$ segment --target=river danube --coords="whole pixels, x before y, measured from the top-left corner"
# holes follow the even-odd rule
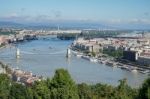
[[[114,85],[118,85],[118,80],[125,78],[127,78],[128,82],[128,84],[132,86],[132,87],[136,87],[140,85],[143,81],[145,79],[149,76],[139,73],[134,73],[124,70],[119,69],[121,68],[115,68],[111,67],[101,64],[97,63],[93,63],[87,60],[80,58],[75,57],[77,56],[72,55],[71,58],[67,59],[66,57],[66,53],[67,47],[74,41],[70,41],[60,40],[55,37],[57,36],[45,36],[47,37],[42,37],[38,40],[27,42],[20,43],[16,45],[20,50],[21,54],[19,59],[16,59],[16,49],[15,47],[11,47],[5,48],[0,50],[0,60],[10,65],[15,68],[18,67],[23,70],[27,71],[31,71],[34,73],[32,74],[41,75],[47,77],[51,77],[53,76],[56,69],[60,68],[64,68],[68,70],[74,80],[78,83],[84,82],[90,84],[94,84],[99,82]]]

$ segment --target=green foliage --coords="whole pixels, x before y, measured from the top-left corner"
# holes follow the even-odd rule
[[[0,48],[6,45],[3,43],[0,45]]]
[[[0,99],[7,99],[9,96],[10,90],[10,86],[11,82],[9,78],[6,74],[0,74]]]
[[[78,33],[62,33],[64,34],[61,33],[59,34],[57,34],[57,38],[61,39],[62,40],[66,40],[75,39],[78,35]]]
[[[106,49],[102,51],[104,52],[103,53],[116,58],[121,58],[123,55],[123,51],[121,50],[112,50]]]
[[[93,96],[93,98],[100,99],[112,99],[110,98],[114,97],[114,88],[111,86],[109,86],[105,84],[105,85],[99,83],[97,84],[92,86]]]
[[[113,87],[109,85],[103,84],[97,83],[99,84],[88,86],[90,85],[87,85],[83,83],[84,84],[79,84],[78,86],[78,90],[79,98],[82,99],[135,99],[136,94],[137,96],[137,91],[134,89],[133,89],[127,85],[126,80],[122,79],[124,80],[120,80],[120,84],[116,87]]]
[[[95,52],[91,52],[91,54],[94,58],[96,55],[96,53]]]
[[[84,83],[80,84],[78,86],[78,94],[80,99],[91,99],[92,98],[92,94],[91,87]]]
[[[139,94],[138,98],[141,99],[150,99],[150,78],[149,78],[146,80],[145,81],[142,85],[142,86],[139,90]]]
[[[127,85],[127,79],[126,79],[119,80],[120,83],[116,89],[116,93],[117,93],[119,99],[134,99],[137,94],[136,90],[132,89],[131,87]]]
[[[55,74],[52,80],[51,85],[52,97],[50,98],[55,99],[78,99],[77,87],[76,87],[75,83],[72,79],[67,70],[61,69],[57,69],[59,70],[56,70]]]
[[[57,69],[54,76],[52,79],[48,79],[40,81],[35,82],[33,85],[34,86],[28,86],[16,83],[17,82],[12,82],[9,77],[5,74],[0,74],[0,99],[150,99],[150,78],[147,79],[142,85],[140,89],[134,89],[127,85],[127,80],[125,79],[118,81],[120,82],[118,86],[117,87],[109,86],[111,85],[101,84],[99,83],[95,85],[88,85],[84,83],[80,84],[77,85],[72,79],[67,70],[61,69]]]
[[[11,32],[13,31],[8,32],[10,31],[5,32],[1,32],[0,30],[0,35],[6,35],[15,34],[17,32]]]
[[[28,93],[27,87],[23,85],[15,83],[12,83],[12,85],[10,91],[10,96],[8,96],[12,99],[31,99],[30,95]]]
[[[33,89],[34,98],[37,99],[50,99],[50,92],[48,87],[46,83],[46,81],[39,81],[41,82],[36,82],[34,85],[32,89]]]
[[[124,31],[112,31],[110,30],[106,31],[102,31],[93,30],[86,32],[82,32],[80,35],[80,37],[83,37],[88,39],[93,38],[106,37],[114,37],[122,33]]]

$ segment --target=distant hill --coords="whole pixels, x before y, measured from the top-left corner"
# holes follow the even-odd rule
[[[150,24],[105,24],[97,22],[83,21],[57,21],[43,22],[39,22],[25,23],[21,22],[23,23],[10,22],[4,21],[0,21],[0,28],[16,28],[23,29],[21,28],[30,29],[47,29],[45,30],[57,29],[57,28],[59,25],[60,29],[121,29],[125,30],[123,29],[139,30],[150,30]]]
[[[17,23],[13,22],[1,21],[0,22],[0,27],[3,28],[4,27],[5,28],[9,27],[7,28],[11,27],[15,28],[19,27],[23,27],[24,25]]]
[[[100,24],[98,23],[82,22],[73,22],[75,21],[71,22],[70,21],[68,22],[69,21],[65,22],[57,22],[41,23],[24,23],[26,24],[12,22],[8,22],[0,21],[0,28],[20,28],[35,29],[57,29],[58,25],[60,28],[61,29],[109,29],[111,28],[112,30],[112,27],[105,25]]]

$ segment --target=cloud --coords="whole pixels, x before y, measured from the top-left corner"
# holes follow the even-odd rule
[[[7,21],[15,21],[19,22],[17,21],[22,22],[20,21],[24,22],[26,21],[29,22],[37,22],[48,21],[52,20],[51,17],[52,16],[46,15],[40,15],[34,16],[24,15],[20,15],[16,13],[11,13],[11,14],[3,16],[0,17],[0,20]]]
[[[62,12],[58,10],[51,10],[51,14],[44,14],[33,16],[25,15],[21,15],[18,13],[16,13],[14,12],[7,15],[3,16],[0,17],[0,20],[7,21],[28,22],[46,22],[59,21],[59,23],[62,19],[62,21],[69,21],[69,19],[63,19],[63,18],[61,19],[62,15]],[[117,25],[122,24],[148,24],[149,26],[150,22],[150,18],[139,18],[125,19],[121,19],[117,18],[119,19],[115,18],[117,19],[104,20],[100,20],[84,19],[74,19],[75,23],[77,21],[83,22],[81,23],[88,22],[95,22],[110,24],[112,25],[115,24],[113,25],[117,24],[115,25],[119,24]],[[23,8],[20,10],[24,11],[25,9]],[[149,15],[147,12],[146,15]],[[72,18],[71,22],[73,20]]]
[[[124,20],[118,19],[112,19],[107,21],[109,22],[107,23],[112,23],[113,25],[113,23],[117,24],[122,22]]]
[[[12,13],[6,16],[4,17],[9,18],[15,18],[19,16],[17,13]]]
[[[35,21],[40,21],[38,22],[43,21],[50,21],[51,20],[51,16],[47,15],[39,15],[35,17],[33,17],[33,21],[35,18]]]
[[[42,22],[43,20],[43,22],[55,20],[55,21],[59,19],[60,20],[61,20],[62,12],[58,10],[52,10],[51,9],[50,14],[46,14],[32,15],[26,15],[22,13],[26,11],[26,9],[25,8],[21,8],[19,13],[13,12],[6,15],[0,16],[0,20],[9,21],[21,21],[19,22],[23,21],[23,22],[27,21],[28,23],[28,21],[35,22]]]
[[[144,13],[145,16],[149,16],[149,13],[147,12]]]
[[[55,18],[60,18],[62,16],[62,12],[58,10],[52,10],[52,12]]]
[[[129,23],[138,24],[150,24],[150,19],[138,19],[136,18],[131,20],[130,19]]]
[[[5,21],[17,21],[26,20],[30,20],[32,18],[29,16],[24,15],[26,16],[20,16],[19,14],[15,13],[11,13],[11,14],[3,16],[0,17],[0,20]]]
[[[26,9],[25,8],[21,8],[21,12],[24,12]]]
[[[150,19],[138,18],[135,18],[131,19],[125,19],[127,20],[119,19],[113,19],[104,21],[102,21],[107,23],[110,24],[150,24]]]

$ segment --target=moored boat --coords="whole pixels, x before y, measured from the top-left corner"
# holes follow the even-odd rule
[[[95,58],[90,58],[90,61],[93,62],[97,62],[99,61]]]
[[[82,57],[84,55],[80,53],[77,53],[76,56],[78,57]]]

